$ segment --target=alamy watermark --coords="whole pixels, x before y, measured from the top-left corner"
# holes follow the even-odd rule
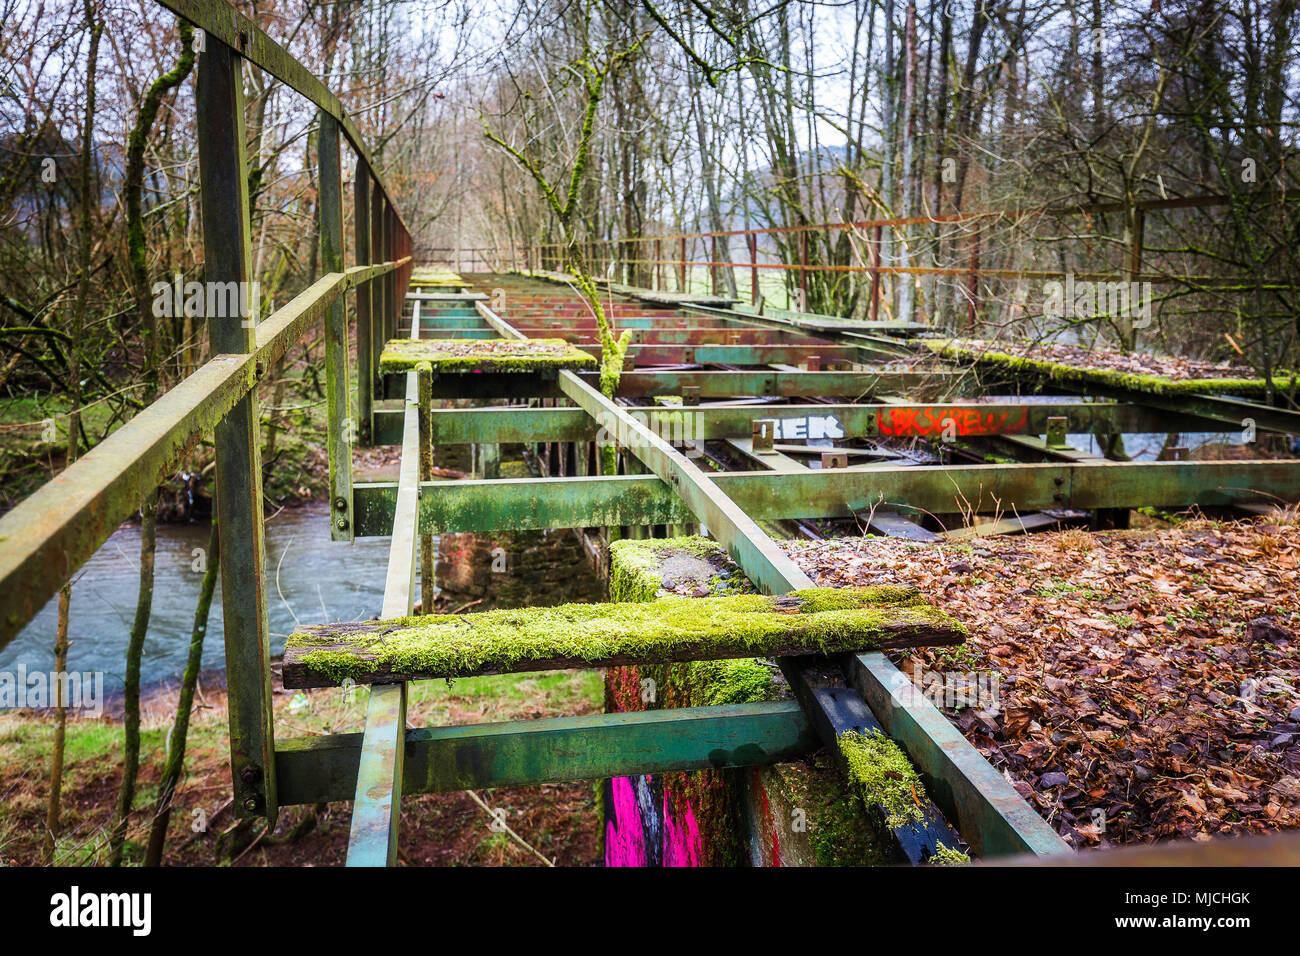
[[[1064,281],[1050,280],[1044,283],[1044,316],[1056,318],[1071,317],[1081,319],[1108,316],[1128,319],[1133,329],[1148,328],[1152,322],[1152,282],[1133,282],[1077,281],[1073,273],[1067,273]]]
[[[102,717],[104,707],[103,672],[29,672],[24,664],[20,663],[15,672],[0,671],[0,709],[50,709],[61,704],[70,710],[78,711],[90,717]]]
[[[912,673],[910,685],[935,707],[958,708],[976,708],[990,715],[997,714],[1001,709],[1001,675],[991,672],[947,672],[918,669]]]
[[[257,324],[260,305],[260,288],[258,282],[183,281],[181,273],[176,273],[171,282],[161,281],[154,283],[150,290],[153,296],[152,310],[155,317],[240,318],[243,327],[250,328]]]

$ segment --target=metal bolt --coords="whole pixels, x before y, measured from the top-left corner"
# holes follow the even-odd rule
[[[349,525],[347,517],[339,516],[336,520],[336,527],[340,530],[347,530]]]
[[[347,506],[347,501],[341,496],[339,496],[334,499],[334,506],[336,510],[345,510]]]
[[[243,801],[243,805],[244,809],[250,812],[255,812],[258,808],[258,801],[256,797],[252,797],[250,796]]]
[[[1065,480],[1063,476],[1056,476],[1054,479],[1055,485],[1059,486],[1063,485]]]
[[[252,785],[256,784],[261,776],[261,771],[258,766],[250,764],[244,767],[241,772],[241,778],[245,784]]]

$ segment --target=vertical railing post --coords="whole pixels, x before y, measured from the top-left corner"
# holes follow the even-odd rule
[[[345,296],[339,295],[326,311],[324,332],[326,355],[327,441],[332,540],[353,541],[352,502],[352,445],[355,439],[355,423],[350,412],[348,360],[348,343]],[[345,270],[342,210],[342,178],[340,160],[340,131],[337,119],[322,109],[319,113],[318,158],[321,263],[323,271],[341,273]]]
[[[871,269],[872,281],[870,320],[875,323],[878,319],[880,296],[880,267],[882,240],[881,226],[875,226],[872,244],[872,265]]]
[[[215,426],[215,503],[219,526],[233,801],[238,816],[265,816],[273,825],[277,812],[271,679],[268,640],[259,409],[256,389],[249,390]],[[253,279],[245,146],[243,83],[239,55],[211,34],[197,70],[196,100],[204,248],[204,281],[237,284],[248,314],[228,317],[207,316],[212,354],[251,353],[255,347],[255,318],[260,304]]]
[[[372,444],[372,436],[374,363],[371,282],[361,282],[356,290],[357,362],[357,408],[360,440],[366,445]],[[365,266],[374,262],[371,253],[370,196],[371,185],[369,173],[364,161],[358,158],[354,186],[354,232],[356,266]]]
[[[397,271],[393,270],[386,274],[385,279],[387,287],[386,303],[388,313],[386,317],[388,333],[386,338],[393,339],[399,336],[398,328],[404,297],[404,290],[397,289]],[[384,247],[385,261],[391,262],[396,258],[395,247],[394,211],[391,202],[385,196],[384,209]]]
[[[748,235],[748,240],[751,270],[751,302],[757,308],[759,301],[760,294],[759,275],[757,267],[757,233]]]
[[[804,312],[809,311],[807,288],[808,244],[808,232],[804,229],[800,234],[800,257],[799,286],[800,294],[799,311]]]
[[[386,300],[387,284],[382,276],[371,280],[370,287],[371,306],[372,394],[379,398],[384,398],[383,383],[378,374],[378,358],[387,339]],[[369,212],[371,235],[370,251],[372,262],[381,263],[385,261],[383,245],[383,232],[382,227],[384,196],[377,180],[373,184]]]
[[[685,235],[679,239],[679,265],[678,269],[679,279],[679,291],[686,291],[687,273],[687,248]]]

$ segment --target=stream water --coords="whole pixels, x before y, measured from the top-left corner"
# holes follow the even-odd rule
[[[327,507],[322,505],[282,511],[266,522],[267,596],[272,654],[281,651],[286,636],[298,625],[376,617],[381,608],[389,542],[387,537],[358,539],[352,544],[331,541]],[[70,610],[69,672],[102,672],[105,692],[121,689],[126,647],[136,605],[139,561],[139,526],[132,523],[119,528],[81,568],[74,580]],[[151,618],[142,662],[142,682],[147,685],[180,678],[187,656],[202,573],[195,569],[196,549],[207,549],[210,528],[205,524],[159,524],[157,533],[156,576]],[[15,672],[21,663],[28,673],[52,670],[58,597],[53,598],[9,646],[0,651],[0,672]],[[204,647],[203,669],[224,668],[221,591],[218,581]]]

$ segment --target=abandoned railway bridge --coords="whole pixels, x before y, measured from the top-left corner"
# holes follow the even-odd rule
[[[926,325],[762,310],[738,297],[688,291],[683,273],[656,271],[652,289],[600,283],[612,324],[633,334],[614,396],[599,388],[597,322],[564,274],[544,269],[540,254],[512,273],[456,272],[416,262],[409,230],[358,132],[334,95],[252,23],[222,3],[162,0],[208,35],[197,78],[206,278],[247,283],[251,270],[240,58],[250,60],[318,107],[324,276],[255,326],[212,320],[208,362],[0,520],[0,646],[8,642],[163,478],[198,434],[214,434],[230,726],[231,784],[239,814],[274,819],[281,806],[352,800],[350,865],[394,862],[403,795],[568,780],[606,780],[607,862],[693,861],[711,833],[686,833],[686,819],[722,826],[705,805],[777,794],[762,778],[725,772],[777,766],[826,748],[880,831],[880,858],[927,864],[966,848],[977,857],[1067,855],[1064,841],[885,655],[889,648],[961,642],[964,627],[911,588],[820,589],[771,536],[837,526],[930,542],[1081,522],[1121,527],[1133,508],[1259,508],[1298,497],[1300,461],[1129,461],[1081,451],[1070,437],[1093,434],[1110,450],[1128,433],[1236,430],[1249,418],[1260,431],[1300,435],[1300,415],[1263,400],[1256,383],[1138,381],[1109,372],[1007,361],[929,337]],[[277,676],[268,645],[257,383],[292,344],[323,329],[325,338],[332,537],[387,536],[391,541],[380,621],[311,627],[291,637]],[[593,605],[413,616],[417,594],[431,595],[432,534],[572,529],[594,544],[610,579],[611,601]],[[411,680],[566,667],[608,668],[606,714],[466,726],[407,728],[406,703]],[[350,681],[371,684],[364,733],[295,738],[277,735],[270,699],[274,680],[305,689]],[[681,684],[679,666],[756,658],[773,661],[780,689],[759,699],[715,701]],[[353,448],[381,444],[401,446],[397,482],[356,481]],[[439,481],[432,472],[438,448],[473,445],[474,477]],[[539,470],[535,478],[500,478],[500,448],[523,444]],[[659,597],[664,579],[695,575],[705,589],[698,598]],[[670,775],[651,810],[627,796],[650,775]],[[751,860],[782,863],[778,840],[749,840]],[[357,156],[353,188],[344,191],[342,142]],[[693,787],[691,774],[719,774],[720,787]],[[924,783],[900,802],[894,779]],[[784,823],[766,821],[785,836],[787,861],[798,857]],[[654,674],[660,698],[640,693]],[[348,201],[356,232],[343,236]]]

